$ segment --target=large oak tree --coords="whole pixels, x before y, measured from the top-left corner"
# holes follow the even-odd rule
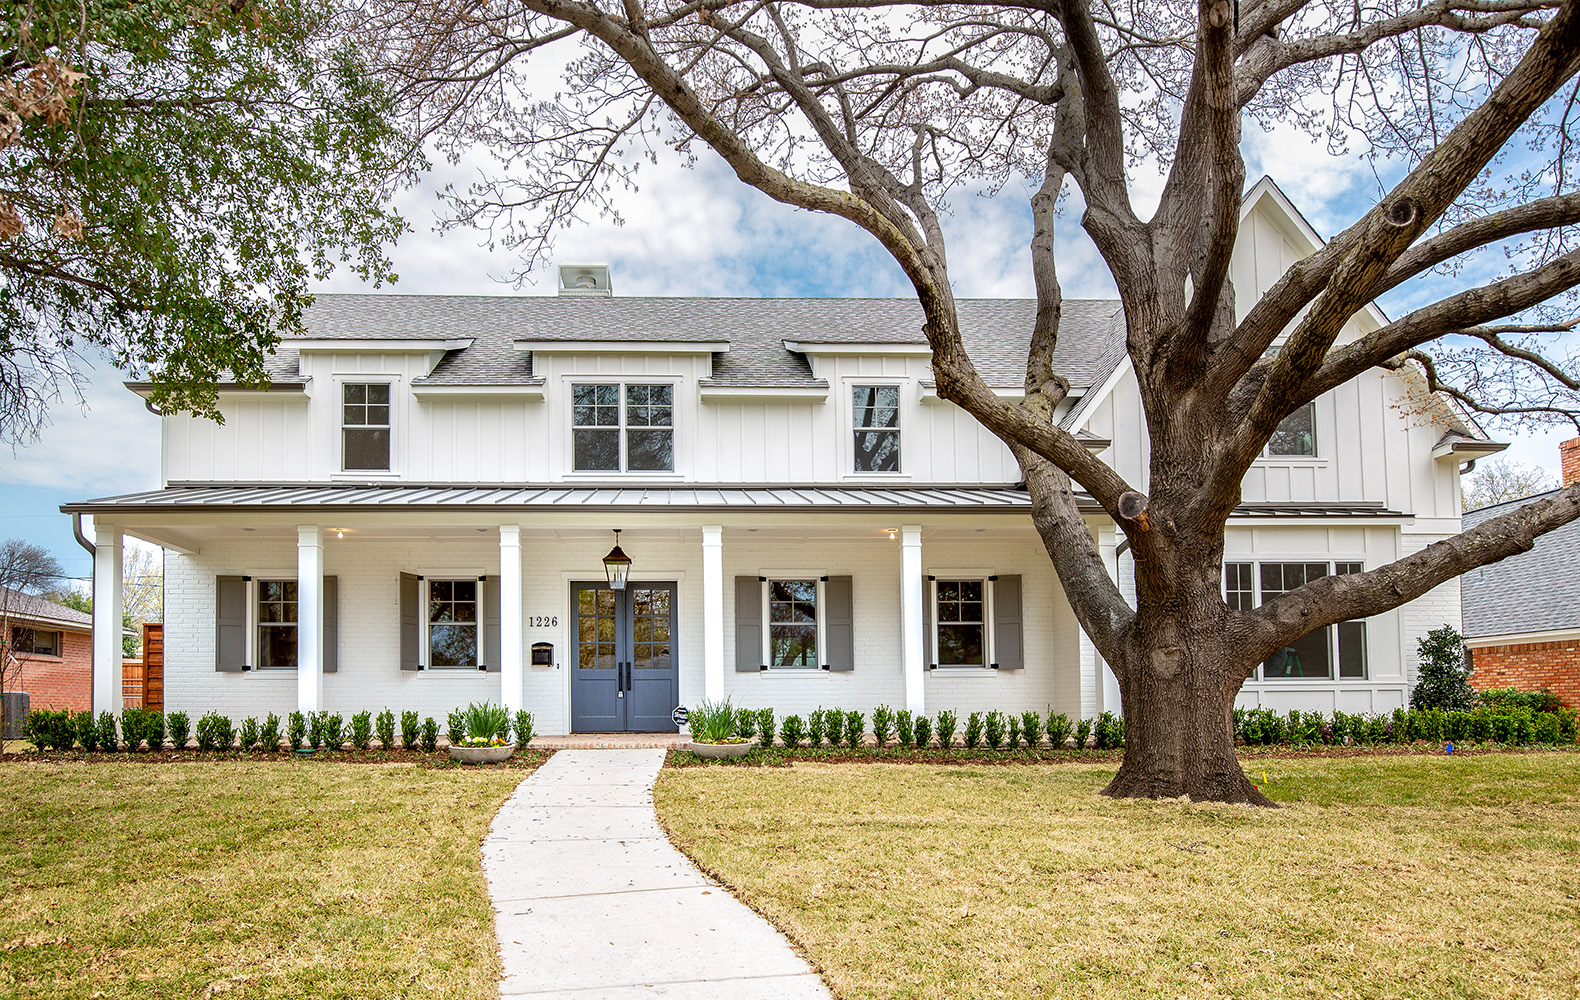
[[[1580,3],[1575,0],[1155,0],[1010,0],[998,3],[862,0],[367,0],[361,31],[398,89],[415,133],[456,147],[483,142],[499,156],[496,173],[456,201],[463,221],[511,222],[529,250],[585,207],[607,208],[607,185],[628,170],[623,150],[709,146],[749,185],[786,204],[841,217],[871,234],[902,268],[923,308],[938,390],[1004,439],[1020,463],[1034,502],[1034,519],[1077,619],[1118,676],[1129,740],[1108,794],[1268,803],[1238,767],[1227,719],[1236,692],[1264,658],[1318,627],[1392,610],[1468,569],[1529,548],[1536,537],[1580,515],[1580,486],[1367,572],[1322,577],[1248,611],[1228,608],[1221,591],[1225,523],[1241,498],[1241,481],[1286,416],[1316,397],[1378,366],[1401,369],[1464,405],[1510,420],[1562,417],[1576,410],[1576,377],[1561,347],[1563,296],[1579,282],[1575,75],[1580,65]],[[1117,284],[1152,450],[1145,483],[1128,482],[1053,419],[1070,385],[1051,364],[1062,313],[1055,238],[1060,192],[1079,192],[1084,227]],[[1238,302],[1229,271],[1245,185],[1242,128],[1285,125],[1306,131],[1312,146],[1355,144],[1374,155],[1382,195],[1321,250],[1295,264],[1256,302]],[[991,392],[962,346],[940,214],[947,191],[1030,179],[1033,231],[1027,259],[1039,298],[1021,402]],[[1125,532],[1136,563],[1134,604],[1110,576],[1077,505],[1077,489],[1092,496]],[[1339,339],[1348,321],[1380,296],[1426,275],[1443,295],[1356,339]],[[1150,162],[1164,169],[1160,203],[1143,218],[1127,171]],[[1488,274],[1488,255],[1507,255],[1507,274]]]

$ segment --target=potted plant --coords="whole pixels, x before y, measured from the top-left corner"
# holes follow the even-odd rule
[[[509,740],[510,721],[506,709],[498,705],[474,702],[464,710],[464,735],[456,742],[449,743],[448,751],[453,759],[468,763],[494,763],[506,760],[516,751],[516,745]]]
[[[739,736],[735,711],[727,700],[723,702],[704,702],[688,714],[688,725],[692,740],[685,745],[685,749],[702,757],[715,758],[737,758],[745,756],[753,746],[752,740]]]

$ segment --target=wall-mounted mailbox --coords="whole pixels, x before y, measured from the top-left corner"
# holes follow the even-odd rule
[[[531,666],[550,666],[554,665],[553,652],[553,644],[548,642],[536,642],[531,645]]]

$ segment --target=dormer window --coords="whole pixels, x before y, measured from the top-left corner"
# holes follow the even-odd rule
[[[343,469],[347,471],[388,471],[390,467],[390,387],[388,383],[344,383],[343,388]]]
[[[898,473],[900,469],[899,386],[853,386],[854,471],[858,473]]]
[[[1317,453],[1315,443],[1315,402],[1308,402],[1284,418],[1269,440],[1266,453],[1273,457],[1314,457]]]
[[[674,467],[673,385],[664,384],[574,384],[572,388],[573,405],[572,424],[574,471],[670,472]]]

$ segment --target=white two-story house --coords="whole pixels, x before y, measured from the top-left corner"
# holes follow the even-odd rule
[[[306,319],[308,335],[281,345],[268,391],[222,388],[223,424],[173,414],[163,419],[163,489],[65,506],[93,519],[99,617],[118,624],[120,545],[128,534],[166,548],[166,706],[239,718],[299,710],[413,709],[435,717],[477,699],[532,710],[541,733],[673,730],[672,710],[708,699],[799,714],[816,707],[1117,712],[1117,687],[1062,597],[1008,449],[964,412],[936,396],[918,306],[911,300],[640,298],[612,295],[606,267],[565,265],[555,297],[322,295]],[[1459,530],[1459,469],[1499,447],[1450,407],[1379,369],[1292,415],[1248,477],[1227,537],[1226,597],[1250,607],[1313,576],[1379,565]],[[1418,636],[1460,616],[1453,583],[1393,613],[1320,631],[1274,657],[1244,688],[1242,704],[1383,712],[1406,703]],[[1066,301],[1056,366],[1074,385],[1060,419],[1133,483],[1146,487],[1147,439],[1117,301]],[[1267,179],[1247,195],[1233,275],[1246,303],[1321,241]],[[1016,395],[1035,304],[1022,300],[966,300],[959,306],[966,342],[989,384]],[[1094,503],[1087,520],[1122,587],[1131,577],[1122,534]],[[95,707],[119,707],[119,656],[95,655]],[[1353,334],[1382,319],[1375,312],[1357,318]]]

